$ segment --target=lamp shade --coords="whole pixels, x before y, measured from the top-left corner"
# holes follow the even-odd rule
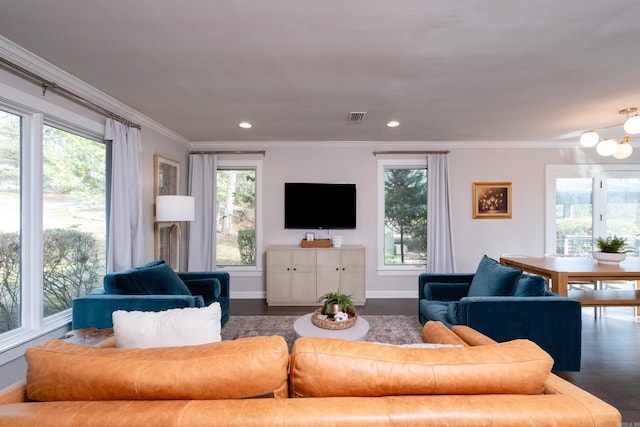
[[[191,196],[170,195],[156,196],[156,222],[168,222],[191,221],[195,220],[195,198]]]

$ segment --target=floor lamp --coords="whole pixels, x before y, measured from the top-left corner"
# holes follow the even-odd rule
[[[193,221],[195,218],[195,199],[191,196],[170,195],[156,196],[156,222],[172,222],[169,232],[168,252],[169,256],[169,265],[177,271],[180,271],[180,263],[182,243],[182,232],[180,222],[185,221]],[[173,251],[172,236],[175,228],[178,235],[176,261],[175,268],[172,263]]]

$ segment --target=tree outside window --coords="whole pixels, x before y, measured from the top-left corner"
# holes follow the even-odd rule
[[[0,333],[6,332],[21,327],[21,296],[20,243],[21,239],[20,228],[20,215],[21,207],[20,203],[21,183],[20,153],[21,135],[21,117],[0,111],[0,218],[3,218],[0,222]]]
[[[384,229],[385,234],[384,263],[389,265],[426,264],[427,201],[426,168],[394,168],[390,167],[384,169]]]
[[[48,316],[70,308],[73,299],[87,294],[101,287],[102,279],[106,271],[106,212],[105,199],[106,179],[105,175],[106,153],[105,144],[49,126],[45,126],[43,144],[43,226],[44,230],[43,251],[44,292],[43,317]]]
[[[256,171],[252,169],[218,169],[217,174],[217,220],[216,265],[221,266],[256,266]]]

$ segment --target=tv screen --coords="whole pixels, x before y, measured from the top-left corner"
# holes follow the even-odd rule
[[[285,183],[285,228],[290,229],[356,229],[356,184],[298,183]]]

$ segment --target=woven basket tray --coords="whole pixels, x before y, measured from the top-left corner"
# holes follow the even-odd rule
[[[306,248],[327,248],[331,247],[331,239],[317,239],[310,241],[303,239],[301,242],[301,247]]]
[[[327,318],[323,320],[317,318],[320,315],[322,315],[322,308],[317,308],[313,313],[311,319],[313,324],[318,327],[325,329],[332,330],[338,330],[347,329],[355,325],[357,318],[357,314],[350,311],[348,312],[349,318],[345,321],[337,322],[331,318]]]

